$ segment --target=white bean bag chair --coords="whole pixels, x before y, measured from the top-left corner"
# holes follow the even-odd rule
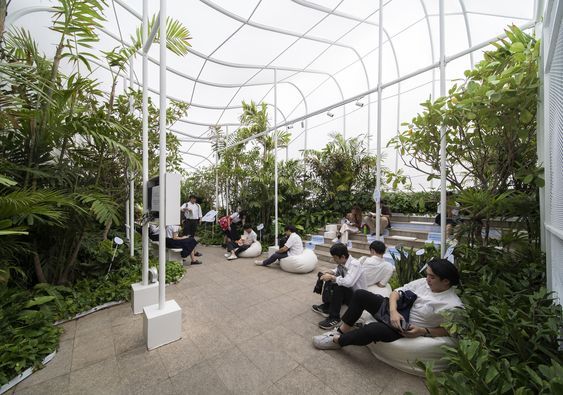
[[[248,258],[254,258],[260,256],[262,253],[262,247],[260,242],[258,241],[253,242],[250,247],[244,251],[240,253],[239,257]]]
[[[437,372],[446,370],[448,366],[448,362],[441,359],[444,354],[441,346],[455,346],[456,342],[452,337],[418,337],[416,338],[402,338],[393,342],[387,343],[382,342],[372,343],[367,346],[377,359],[395,368],[407,373],[422,377],[425,377],[425,372],[415,363],[418,361],[426,362],[433,361],[433,371]]]
[[[287,272],[296,273],[308,273],[314,270],[318,261],[317,257],[313,250],[305,249],[301,255],[291,256],[281,259],[280,262],[281,269]]]

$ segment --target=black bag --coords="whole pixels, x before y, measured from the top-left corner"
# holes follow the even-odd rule
[[[314,292],[321,294],[323,304],[331,304],[332,298],[334,292],[334,288],[338,286],[336,282],[319,280],[324,273],[320,272],[318,274],[318,279],[314,289]],[[347,274],[347,269],[341,265],[337,265],[335,276],[339,277],[343,277]],[[316,292],[319,290],[319,284],[320,286],[320,292]]]
[[[397,310],[404,320],[407,326],[409,321],[410,315],[410,310],[412,306],[417,298],[417,295],[413,292],[408,290],[406,291],[399,291],[399,298],[397,301]],[[391,325],[390,321],[389,298],[385,298],[385,301],[381,305],[378,311],[374,317],[378,321],[384,323],[389,326],[393,329],[398,330]]]

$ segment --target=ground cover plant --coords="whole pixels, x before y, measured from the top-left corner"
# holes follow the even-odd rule
[[[56,348],[58,331],[53,325],[54,320],[72,317],[77,313],[107,302],[128,299],[130,284],[140,279],[140,263],[119,252],[108,275],[109,264],[112,259],[112,237],[119,234],[128,192],[128,177],[140,169],[141,145],[140,92],[117,92],[118,73],[124,71],[129,56],[136,56],[131,48],[117,47],[98,56],[89,50],[98,42],[98,29],[104,22],[103,10],[109,5],[106,1],[59,0],[53,6],[51,30],[59,34],[52,57],[45,56],[27,30],[20,28],[0,32],[0,211],[0,346],[0,385],[26,368],[35,365]],[[168,40],[164,45],[178,55],[185,54],[189,46],[189,30],[172,18],[167,20]],[[149,169],[154,174],[158,168],[158,108],[149,100]],[[167,170],[180,171],[179,139],[170,132],[167,136]],[[92,78],[92,60],[103,63],[110,69],[111,83],[108,92],[104,91],[100,82]],[[167,122],[170,126],[186,113],[188,104],[171,101],[167,113]],[[183,267],[170,263],[166,279],[176,281],[183,273]],[[10,3],[3,1],[0,5],[0,27],[4,27],[3,21]],[[133,49],[140,46],[140,30],[132,39]],[[137,190],[141,189],[137,176]]]

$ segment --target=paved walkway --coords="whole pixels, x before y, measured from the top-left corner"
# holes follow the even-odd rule
[[[338,351],[318,351],[312,345],[311,337],[322,332],[316,324],[323,318],[311,311],[310,304],[317,303],[320,297],[312,292],[316,277],[315,272],[305,275],[285,273],[278,266],[267,268],[254,266],[253,259],[241,259],[227,262],[223,256],[224,250],[217,247],[203,247],[203,265],[189,267],[183,280],[178,284],[167,287],[166,298],[176,300],[183,309],[183,332],[181,340],[148,352],[143,339],[142,315],[133,316],[129,304],[120,305],[65,324],[59,350],[54,360],[15,388],[15,394],[214,394],[352,394],[402,394],[408,390],[416,394],[427,393],[422,379],[398,371],[376,360],[366,347],[351,347]]]

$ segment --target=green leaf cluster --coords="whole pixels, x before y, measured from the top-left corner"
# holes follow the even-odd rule
[[[559,393],[563,388],[562,369],[561,365],[563,355],[559,347],[559,336],[563,321],[562,308],[554,301],[554,296],[545,289],[545,259],[537,248],[525,245],[511,251],[485,247],[478,248],[463,246],[456,249],[456,262],[459,266],[462,280],[461,296],[466,308],[450,315],[446,327],[451,334],[460,338],[459,345],[447,348],[446,357],[450,367],[444,374],[436,374],[427,368],[427,386],[432,394],[546,394]]]

